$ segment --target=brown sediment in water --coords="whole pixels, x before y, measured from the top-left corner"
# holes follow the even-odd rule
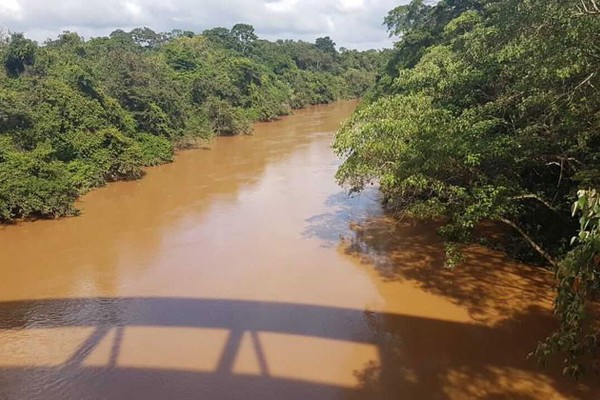
[[[81,198],[82,217],[20,224],[0,229],[0,399],[292,399],[599,398],[599,389],[588,382],[573,382],[552,370],[541,369],[525,357],[555,325],[551,313],[551,278],[538,269],[511,262],[500,254],[476,245],[468,249],[466,266],[454,272],[443,269],[443,250],[433,226],[394,221],[383,215],[375,189],[349,199],[332,179],[338,164],[329,147],[333,132],[355,107],[354,101],[306,109],[276,122],[257,125],[253,136],[218,138],[209,150],[183,151],[174,163],[150,169],[142,181],[114,183]]]

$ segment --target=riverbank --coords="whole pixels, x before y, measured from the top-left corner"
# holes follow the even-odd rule
[[[185,138],[181,138],[176,142],[172,143],[167,153],[146,165],[135,165],[135,172],[127,176],[123,175],[113,175],[110,180],[98,182],[98,186],[87,187],[78,191],[69,190],[65,193],[53,192],[54,199],[50,199],[54,202],[63,204],[61,207],[62,211],[56,214],[34,214],[19,218],[11,217],[6,217],[10,212],[7,205],[10,200],[2,207],[5,218],[0,215],[0,229],[8,225],[24,223],[47,219],[56,219],[64,217],[74,217],[80,215],[80,210],[77,205],[81,197],[104,186],[121,181],[135,181],[143,178],[150,168],[174,162],[176,155],[183,151],[198,149],[209,149],[211,141],[218,137],[212,134],[202,139],[202,135],[196,135]],[[313,104],[294,109],[284,114],[274,116],[267,121],[255,121],[253,125],[277,121],[284,117],[292,115],[296,111],[321,105],[325,105],[330,103]],[[1,165],[0,174],[8,184],[10,178],[6,178],[10,175],[10,162],[5,165]],[[25,186],[37,178],[33,175],[22,175],[15,179],[23,180],[17,184]],[[252,134],[254,127],[248,127],[245,131],[232,134],[223,134],[222,137]],[[345,99],[337,101],[346,102],[358,102],[358,99]],[[8,198],[5,194],[1,197]],[[11,201],[16,204],[14,200]]]
[[[379,51],[337,51],[330,39],[319,41],[330,45],[325,49],[306,42],[259,40],[250,25],[238,24],[232,30],[221,28],[198,34],[181,32],[157,34],[145,28],[143,33],[162,38],[152,46],[139,39],[140,30],[116,31],[108,37],[85,39],[73,32],[66,32],[42,46],[20,34],[13,34],[5,41],[0,41],[0,53],[9,56],[0,67],[0,197],[0,223],[29,218],[53,218],[77,214],[73,203],[82,194],[112,181],[140,179],[145,168],[172,161],[176,145],[200,138],[248,133],[255,121],[270,121],[301,107],[360,96],[373,84],[380,59]],[[246,32],[241,45],[238,28]]]

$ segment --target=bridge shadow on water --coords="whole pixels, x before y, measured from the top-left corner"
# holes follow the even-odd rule
[[[498,370],[511,370],[517,375],[530,373],[565,397],[592,398],[586,387],[565,382],[559,375],[539,369],[526,355],[552,324],[550,315],[535,308],[493,327],[409,316],[332,307],[269,302],[181,298],[81,298],[76,299],[20,301],[0,303],[0,335],[51,329],[87,328],[92,332],[62,364],[45,367],[10,366],[0,360],[0,399],[11,399],[245,399],[445,399],[458,383],[465,394],[469,394],[469,380],[488,381],[490,386],[471,393],[473,398],[507,398],[528,399],[539,398],[534,393],[512,391]],[[270,360],[261,343],[261,333],[341,341],[354,345],[368,345],[375,348],[378,358],[355,372],[357,386],[350,387],[278,375],[271,369]],[[118,360],[126,330],[140,327],[199,328],[197,341],[203,341],[201,328],[226,330],[227,338],[213,371],[196,371],[168,368],[122,366]],[[245,333],[251,335],[261,372],[253,374],[234,373],[234,363]],[[86,359],[108,336],[112,331],[110,353],[106,365],[92,366],[86,364]],[[324,353],[312,363],[316,371],[329,354]],[[174,341],[172,357],[177,358],[183,349]],[[468,377],[467,381],[453,381],[452,376]],[[277,352],[286,352],[286,348],[277,348]]]

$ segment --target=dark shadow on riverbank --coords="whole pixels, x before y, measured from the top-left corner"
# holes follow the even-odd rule
[[[521,314],[532,305],[549,308],[554,298],[554,283],[552,274],[537,267],[516,262],[501,252],[487,248],[481,245],[468,245],[463,248],[464,261],[454,269],[450,269],[445,266],[445,253],[443,241],[437,233],[438,224],[408,220],[399,221],[387,216],[367,219],[353,225],[353,236],[341,245],[345,253],[360,260],[363,264],[373,266],[386,281],[409,281],[414,283],[420,288],[430,293],[448,298],[454,303],[467,308],[473,318],[483,322],[499,318],[507,318]]]
[[[412,282],[426,292],[445,297],[456,304],[467,308],[474,319],[483,322],[499,316],[504,317],[521,314],[531,305],[550,305],[554,298],[552,274],[537,267],[516,262],[501,252],[478,245],[464,246],[465,263],[452,270],[445,267],[445,252],[443,240],[437,233],[440,224],[407,218],[399,220],[392,215],[387,215],[377,201],[377,188],[373,187],[361,195],[350,198],[343,192],[330,196],[325,203],[331,211],[308,219],[303,233],[305,237],[318,238],[327,247],[339,247],[341,252],[346,254],[369,269],[374,269],[387,282]]]
[[[183,399],[444,399],[455,393],[464,393],[466,398],[538,398],[537,383],[549,386],[563,395],[578,398],[594,398],[599,392],[566,380],[558,375],[539,369],[526,356],[539,338],[546,334],[554,322],[545,310],[531,308],[492,327],[426,318],[332,307],[270,302],[177,298],[92,298],[77,299],[21,301],[0,303],[0,329],[6,332],[83,327],[91,328],[93,333],[59,366],[33,368],[0,364],[0,399],[11,399]],[[272,333],[333,340],[375,346],[379,358],[355,373],[360,384],[354,388],[277,376],[270,367],[269,357],[262,349],[258,333]],[[213,371],[198,372],[165,368],[135,368],[120,365],[118,361],[124,335],[136,327],[191,328],[213,328],[227,330],[227,339]],[[235,373],[233,367],[244,333],[251,333],[260,364],[260,374],[248,375]],[[86,366],[86,359],[108,335],[113,332],[110,356],[105,366]],[[536,378],[532,388],[510,379]],[[177,358],[184,349],[173,342],[173,357]],[[328,355],[323,353],[322,359],[314,359],[315,369]],[[198,342],[203,340],[202,331],[198,330]]]

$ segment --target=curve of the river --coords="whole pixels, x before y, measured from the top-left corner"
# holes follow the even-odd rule
[[[0,228],[0,399],[244,399],[516,399],[600,398],[597,387],[563,378],[558,371],[540,369],[527,355],[554,326],[551,314],[551,277],[535,268],[509,262],[502,254],[477,246],[468,247],[466,265],[454,272],[443,269],[443,249],[433,226],[391,220],[382,213],[375,189],[349,199],[333,180],[338,163],[330,148],[333,133],[357,105],[353,101],[304,109],[277,122],[257,124],[253,135],[217,138],[208,148],[182,152],[174,163],[150,169],[141,181],[114,183],[84,196],[79,203],[83,215],[62,220],[28,222]]]

